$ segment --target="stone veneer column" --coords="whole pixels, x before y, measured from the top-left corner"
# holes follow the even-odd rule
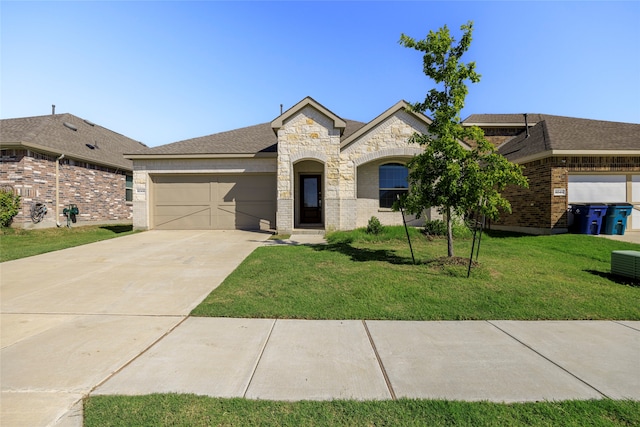
[[[137,230],[148,230],[150,226],[149,221],[149,208],[148,189],[150,185],[148,174],[145,170],[134,170],[133,175],[133,227]]]
[[[323,187],[324,225],[327,230],[340,228],[340,130],[335,128],[332,120],[311,106],[307,106],[286,121],[278,131],[277,192],[278,196],[277,229],[279,233],[288,233],[293,231],[295,218],[294,187],[294,162],[304,160],[315,160],[324,164],[323,176],[324,180]]]

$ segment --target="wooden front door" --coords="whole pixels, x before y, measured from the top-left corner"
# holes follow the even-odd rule
[[[321,175],[302,175],[300,178],[300,224],[319,224],[322,222],[321,213],[322,209],[321,188]]]

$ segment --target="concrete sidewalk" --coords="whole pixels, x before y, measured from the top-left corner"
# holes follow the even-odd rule
[[[93,395],[117,394],[132,395],[156,393],[192,393],[211,396],[294,401],[301,400],[422,398],[504,402],[603,398],[640,400],[640,321],[623,322],[603,321],[465,321],[423,322],[395,321],[327,321],[209,318],[188,318],[168,336],[93,391]]]

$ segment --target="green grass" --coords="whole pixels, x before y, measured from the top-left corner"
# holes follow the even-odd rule
[[[629,426],[640,425],[640,402],[603,400],[503,404],[484,402],[462,402],[431,400],[365,401],[281,402],[215,398],[190,395],[159,394],[143,396],[94,396],[85,400],[84,417],[86,427],[147,426],[355,426],[576,426]]]
[[[28,230],[23,229],[5,228],[0,230],[0,262],[23,258],[76,246],[108,239],[133,233],[132,225],[95,225],[91,226],[81,226],[69,228],[65,227]]]
[[[441,258],[446,254],[446,239],[428,239],[413,229],[412,242],[417,264],[413,263],[403,228],[386,228],[387,232],[376,237],[359,230],[328,235],[329,244],[325,246],[290,246],[258,248],[215,290],[191,314],[197,316],[318,319],[456,320],[520,319],[613,319],[640,320],[640,287],[630,281],[610,275],[610,254],[612,250],[640,250],[640,246],[587,235],[526,236],[495,233],[483,235],[478,262],[467,279],[467,265],[472,239],[458,239],[455,243],[456,255],[468,258],[452,264]]]

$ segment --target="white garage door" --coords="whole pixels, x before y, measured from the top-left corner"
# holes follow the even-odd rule
[[[568,203],[618,203],[627,201],[626,192],[626,175],[569,175],[568,190]]]
[[[569,204],[583,203],[630,203],[635,205],[630,219],[627,224],[628,229],[633,230],[640,230],[640,175],[635,175],[631,176],[631,200],[627,196],[627,175],[569,175],[568,186],[568,200]]]
[[[275,228],[276,196],[276,174],[268,175],[156,175],[151,177],[153,183],[152,192],[152,227],[158,229],[264,229]]]

